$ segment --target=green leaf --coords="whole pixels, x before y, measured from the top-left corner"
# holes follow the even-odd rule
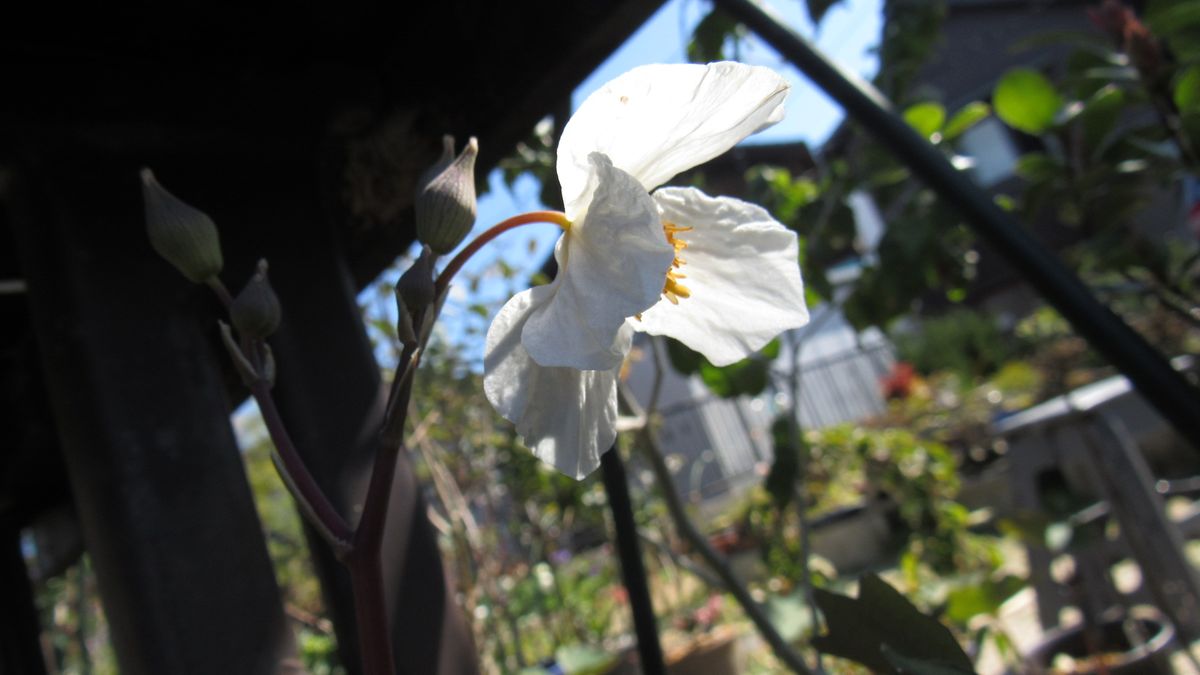
[[[1092,149],[1094,156],[1098,156],[1104,149],[1104,141],[1116,124],[1118,118],[1125,107],[1125,96],[1121,89],[1110,83],[1097,91],[1084,104],[1075,118],[1082,127],[1086,146]]]
[[[781,509],[788,506],[796,494],[796,483],[800,476],[800,453],[803,449],[792,446],[790,436],[791,422],[786,414],[777,418],[772,426],[772,435],[774,460],[762,485],[771,496],[777,508]],[[802,435],[798,440],[800,444],[804,443]]]
[[[682,343],[674,339],[667,339],[667,346],[668,359],[672,367],[679,373],[683,375],[690,375],[698,372],[705,361],[703,356],[698,352],[692,350]]]
[[[929,139],[941,129],[946,116],[944,107],[936,102],[924,102],[913,105],[904,111],[903,117],[906,122],[924,138]]]
[[[777,338],[770,341],[759,350],[758,354],[759,358],[770,360],[777,358],[780,352],[781,348],[780,340]]]
[[[997,613],[1001,605],[1024,587],[1027,583],[1019,577],[1009,575],[997,580],[987,579],[978,584],[955,589],[948,594],[945,614],[947,618],[957,623],[965,624],[973,617],[979,615],[993,615]]]
[[[906,658],[929,662],[966,673],[972,672],[972,663],[948,629],[934,619],[922,613],[898,592],[872,573],[861,578],[858,599],[839,595],[820,589],[814,590],[814,597],[825,619],[828,632],[811,641],[819,651],[852,660],[878,672],[895,673],[901,672],[885,654],[885,646]]]
[[[993,92],[993,103],[997,116],[1011,127],[1030,134],[1040,134],[1051,126],[1057,113],[1062,106],[1062,99],[1049,81],[1037,71],[1025,68],[1016,68],[1007,72],[998,83]]]
[[[1030,182],[1038,182],[1052,180],[1062,174],[1062,166],[1054,159],[1042,153],[1035,152],[1023,155],[1019,158],[1015,168],[1016,174]]]
[[[969,675],[975,671],[967,670],[937,662],[908,657],[896,652],[891,646],[884,644],[881,651],[897,672],[907,675]]]
[[[742,395],[756,395],[764,391],[769,382],[768,363],[754,358],[750,358],[724,367],[714,366],[706,361],[701,366],[699,375],[710,391],[723,398],[732,398]]]
[[[699,353],[692,350],[685,345],[673,339],[668,339],[667,344],[668,357],[673,368],[678,372],[684,375],[699,373],[702,380],[713,393],[724,398],[730,398],[742,395],[757,395],[765,389],[769,382],[769,371],[770,363],[778,354],[780,349],[778,340],[774,340],[766,345],[759,353],[729,366],[719,367],[712,365]]]
[[[1200,26],[1200,0],[1187,0],[1182,2],[1164,3],[1157,3],[1146,15],[1145,22],[1154,33],[1170,33],[1196,26]]]
[[[1200,111],[1200,65],[1193,65],[1185,70],[1178,79],[1173,93],[1174,101],[1182,114]]]
[[[729,38],[737,38],[740,27],[737,21],[725,13],[717,9],[713,9],[695,27],[687,51],[689,61],[703,63],[722,60],[725,58],[724,45]]]
[[[991,114],[991,109],[989,105],[983,102],[975,101],[964,106],[952,116],[943,129],[943,137],[947,140],[953,140]]]

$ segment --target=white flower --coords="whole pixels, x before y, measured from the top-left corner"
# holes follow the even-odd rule
[[[732,199],[710,197],[695,189],[666,188],[648,193],[680,172],[723,153],[745,137],[782,119],[788,84],[771,70],[731,62],[707,65],[656,65],[632,69],[589,97],[569,121],[560,140],[557,168],[570,225],[554,250],[560,271],[553,283],[517,294],[502,308],[489,330],[485,350],[485,394],[496,409],[512,422],[536,456],[578,479],[591,472],[615,439],[617,372],[631,344],[634,329],[675,337],[721,366],[732,363],[759,349],[781,331],[807,322],[798,267],[796,237],[759,207]]]

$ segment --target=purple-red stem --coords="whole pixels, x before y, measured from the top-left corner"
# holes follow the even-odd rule
[[[381,562],[382,538],[393,478],[399,452],[398,448],[381,447],[377,452],[362,516],[355,533],[353,549],[345,561],[351,577],[356,613],[356,619],[364,675],[392,675],[394,671],[394,659]]]
[[[380,556],[384,528],[399,451],[399,447],[382,447],[377,451],[361,518],[356,528],[352,530],[334,508],[316,482],[295,449],[276,407],[267,382],[260,379],[251,385],[251,390],[259,406],[281,460],[301,495],[312,507],[313,512],[325,529],[350,546],[344,562],[350,574],[364,675],[393,675],[394,662],[384,589]],[[411,389],[406,386],[400,395],[406,400]]]
[[[407,381],[394,393],[398,400],[389,401],[388,408],[396,418],[386,421],[372,471],[361,518],[356,528],[351,528],[329,501],[298,454],[274,401],[269,383],[261,378],[250,385],[278,454],[293,483],[325,530],[347,545],[343,560],[351,576],[363,669],[364,675],[393,675],[394,662],[381,562],[382,542],[398,457],[403,445],[396,439],[401,438],[411,392],[412,381],[410,373]],[[435,297],[440,297],[465,262],[486,244],[501,234],[522,225],[538,222],[554,223],[565,230],[571,224],[564,213],[551,211],[538,211],[519,215],[503,221],[481,234],[451,260],[435,282]],[[215,277],[207,283],[228,311],[234,299],[222,282]],[[249,349],[256,368],[261,368],[256,345],[243,340],[243,350]],[[401,362],[405,368],[417,368],[419,355],[410,362],[408,357]],[[409,348],[404,355],[411,357]]]
[[[352,550],[346,561],[351,577],[355,603],[361,653],[365,675],[391,675],[394,671],[394,659],[381,564],[382,544],[398,458],[403,446],[381,437],[375,458],[360,520],[354,534]],[[395,429],[397,437],[402,433],[412,389],[412,379],[410,375],[406,382],[395,392],[396,400],[388,403],[391,408],[394,404],[394,419],[387,421],[383,436],[388,436],[389,429]],[[410,361],[410,350],[406,348],[403,362],[409,368],[417,368],[418,361]]]
[[[323,490],[319,486],[298,453],[289,435],[276,406],[268,382],[260,379],[250,385],[251,392],[257,402],[269,433],[275,444],[278,455],[293,482],[301,495],[311,506],[315,515],[325,529],[339,539],[350,543],[354,537],[354,532],[329,501]]]

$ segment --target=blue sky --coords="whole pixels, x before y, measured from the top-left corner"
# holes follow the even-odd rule
[[[447,304],[442,319],[442,329],[455,341],[465,346],[465,356],[472,361],[482,359],[482,331],[487,322],[467,309],[473,303],[501,303],[511,289],[499,279],[495,264],[502,258],[515,269],[517,279],[524,279],[536,271],[551,252],[560,230],[552,225],[532,225],[504,235],[474,257],[463,272],[481,276],[481,282],[472,294],[461,283]],[[881,24],[881,0],[843,0],[829,11],[817,31],[809,22],[801,0],[773,0],[766,7],[797,32],[814,40],[819,49],[846,69],[870,78],[878,67],[873,50],[878,41]],[[702,0],[670,0],[574,92],[573,103],[576,107],[586,96],[625,71],[642,64],[686,62],[686,47],[693,27],[709,11],[710,3]],[[804,140],[816,148],[827,138],[842,118],[840,109],[766,46],[752,38],[741,45],[740,61],[772,67],[789,79],[793,88],[787,104],[787,115],[782,122],[747,141],[753,143]],[[510,191],[496,171],[489,176],[490,191],[480,198],[476,231],[481,231],[512,215],[544,208],[538,199],[540,185],[530,177],[519,179]]]

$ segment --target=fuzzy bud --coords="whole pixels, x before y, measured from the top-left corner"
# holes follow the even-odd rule
[[[415,201],[417,238],[439,255],[449,253],[468,235],[475,221],[477,208],[475,186],[474,167],[478,149],[478,142],[473,136],[459,155],[454,158],[454,140],[452,136],[444,136],[444,153],[440,160],[422,175]]]
[[[150,242],[155,251],[174,266],[188,279],[197,283],[204,283],[216,277],[222,269],[223,262],[217,229],[213,222],[206,214],[183,202],[167,191],[159,184],[150,169],[141,169],[146,226]]]
[[[270,285],[267,275],[268,267],[266,260],[260,260],[256,271],[250,280],[234,300],[230,308],[231,319],[238,332],[245,337],[256,339],[266,338],[275,332],[281,322],[281,308],[278,298]]]

